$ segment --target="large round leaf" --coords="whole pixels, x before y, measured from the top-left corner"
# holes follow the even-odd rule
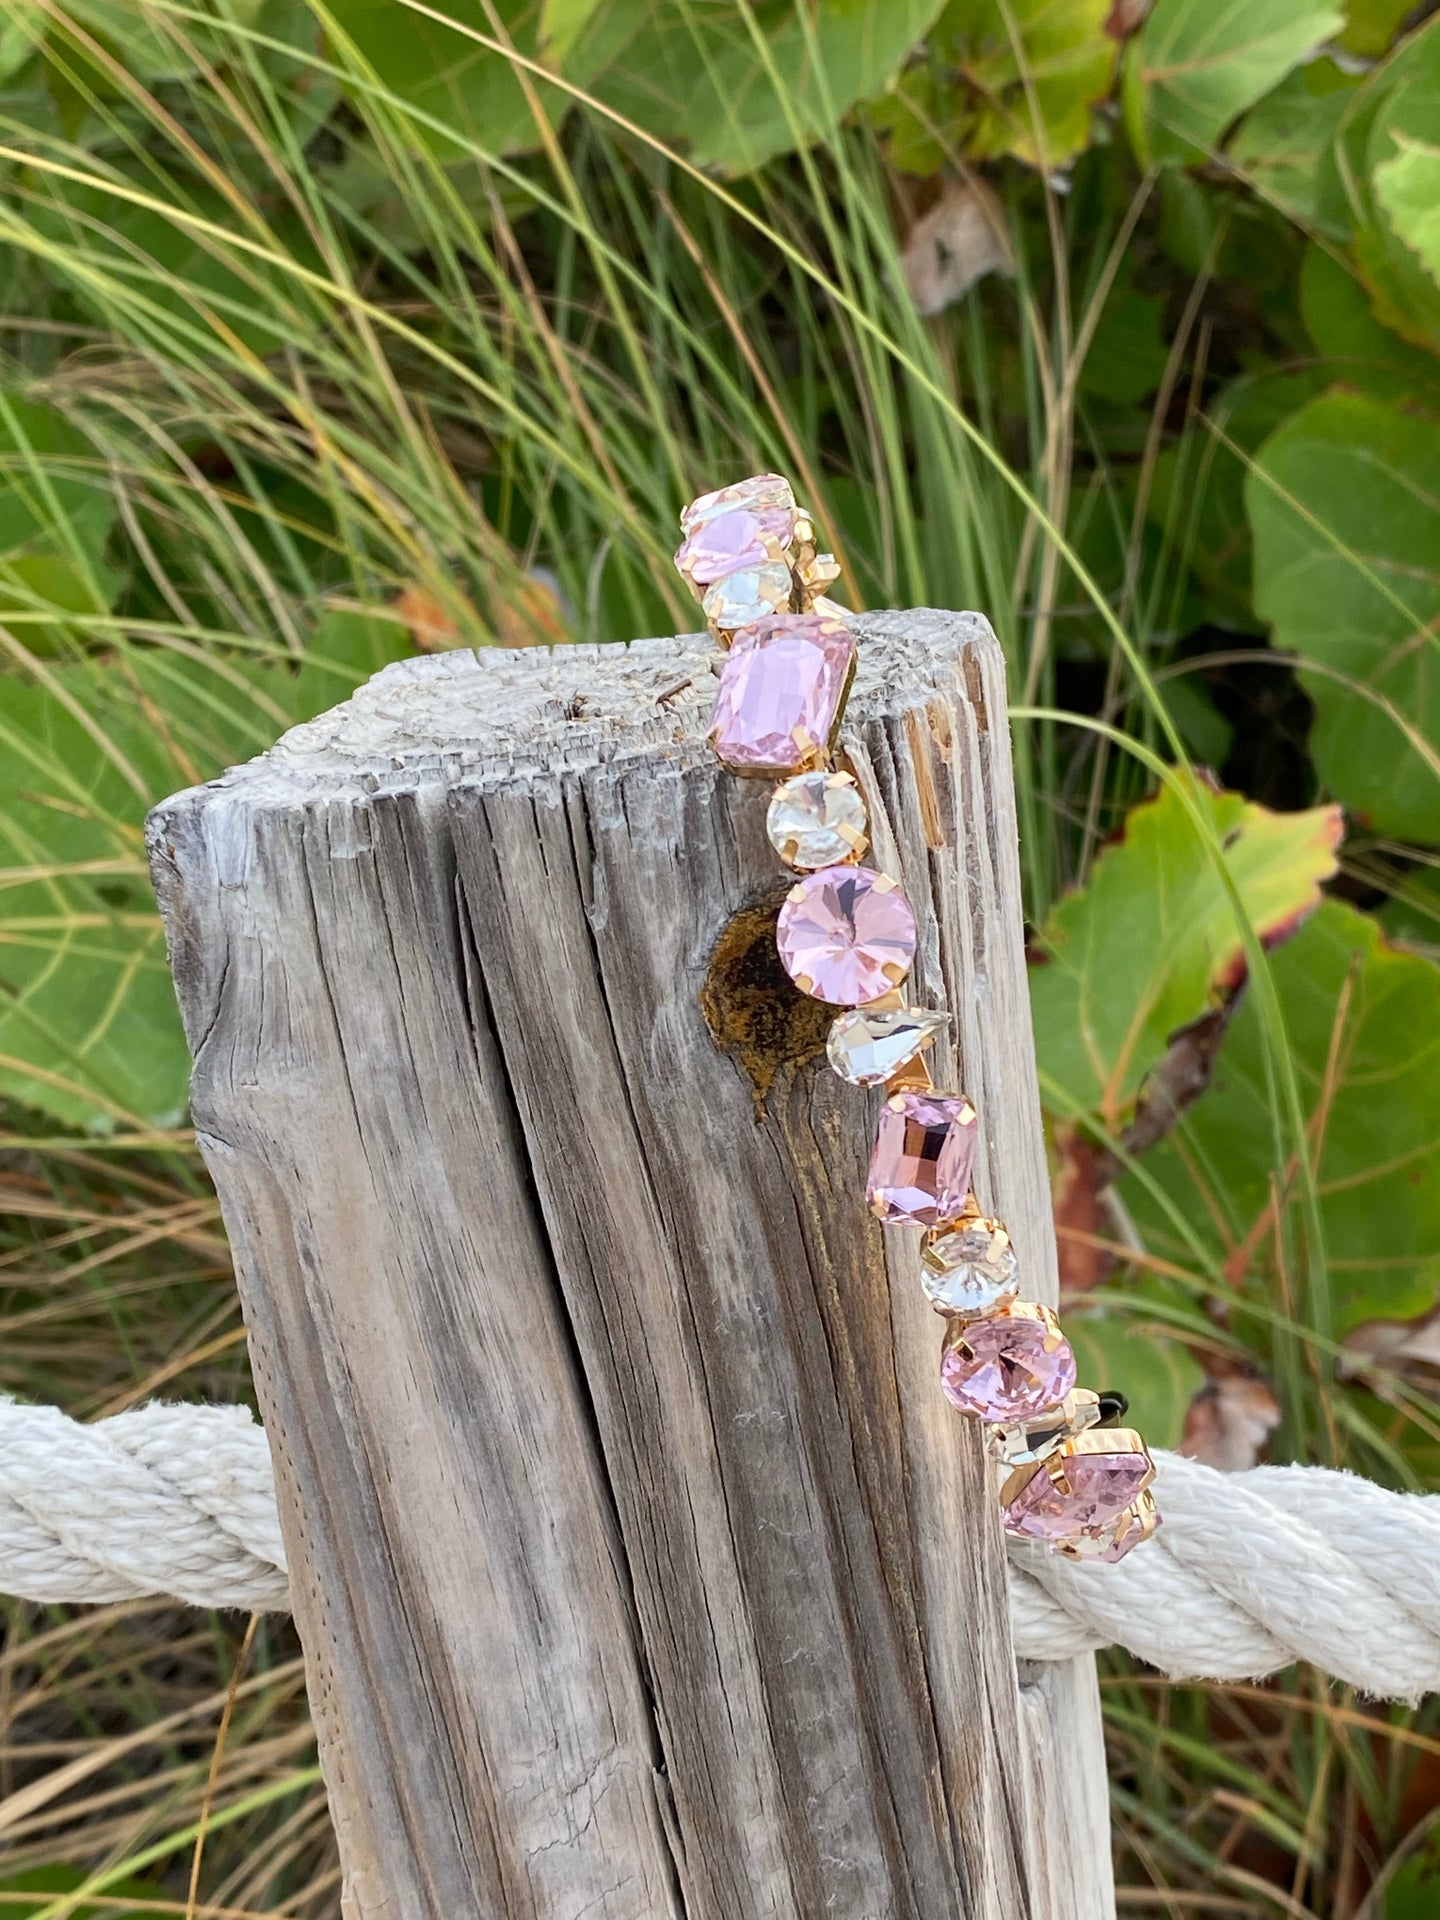
[[[540,136],[519,70],[494,43],[507,34],[519,53],[533,60],[538,55],[542,11],[538,0],[497,0],[492,8],[480,0],[440,0],[432,11],[446,15],[451,25],[416,12],[396,0],[327,0],[322,15],[332,24],[336,53],[356,66],[358,73],[417,111],[402,122],[413,143],[452,159],[474,145],[491,154],[537,146]],[[542,87],[544,106],[557,120],[564,115],[569,99]]]
[[[1214,152],[1229,125],[1343,26],[1344,12],[1326,0],[1155,0],[1127,69],[1126,100],[1132,138],[1144,158],[1164,161],[1192,160]]]
[[[776,155],[833,132],[851,106],[884,88],[941,11],[943,0],[814,0],[802,10],[790,0],[756,0],[750,21],[728,0],[689,0],[682,7],[665,0],[619,0],[597,10],[578,37],[566,62],[567,74],[590,73],[586,84],[606,104],[663,138],[686,141],[697,161],[736,174],[749,172]],[[629,38],[621,39],[620,24],[634,22]]]
[[[1337,158],[1355,232],[1355,256],[1367,281],[1378,317],[1411,340],[1440,349],[1440,283],[1433,272],[1434,209],[1425,196],[1435,177],[1434,150],[1440,146],[1440,20],[1439,16],[1410,36],[1358,89],[1344,115],[1336,141]]]
[[[1333,791],[1366,826],[1409,840],[1440,844],[1440,778],[1434,753],[1440,734],[1440,444],[1433,422],[1385,401],[1334,391],[1312,401],[1264,444],[1247,478],[1246,495],[1255,544],[1255,608],[1271,628],[1274,642],[1345,677],[1301,673],[1317,710],[1311,748],[1320,774]],[[1401,720],[1422,737],[1419,746],[1408,740]]]
[[[1434,1070],[1440,1023],[1440,971],[1428,960],[1388,947],[1376,922],[1337,902],[1328,902],[1271,963],[1306,1110],[1325,1243],[1334,1330],[1338,1336],[1370,1318],[1406,1319],[1434,1305],[1440,1281],[1440,1075]],[[1121,1190],[1151,1252],[1187,1265],[1194,1256],[1173,1223],[1182,1218],[1238,1282],[1269,1278],[1276,1264],[1275,1223],[1297,1199],[1296,1168],[1275,1166],[1274,1134],[1259,1010],[1253,999],[1242,1007],[1227,1032],[1207,1091]],[[1174,1213],[1163,1212],[1146,1181],[1170,1198]]]
[[[1037,933],[1030,982],[1043,1096],[1052,1112],[1093,1114],[1114,1134],[1130,1119],[1140,1087],[1164,1055],[1172,1035],[1218,1004],[1245,974],[1242,935],[1224,877],[1177,793],[1169,787],[1128,814],[1123,837],[1101,853],[1086,886],[1060,900]],[[1290,933],[1319,900],[1319,883],[1333,872],[1340,824],[1333,808],[1281,815],[1195,783],[1191,795],[1208,815],[1230,880],[1255,931],[1271,943]]]
[[[1105,25],[1112,9],[1105,0],[1013,0],[1004,8],[989,0],[951,0],[936,34],[966,81],[959,98],[969,103],[966,147],[980,157],[1009,152],[1045,169],[1064,164],[1089,143],[1091,110],[1111,91],[1117,48]]]

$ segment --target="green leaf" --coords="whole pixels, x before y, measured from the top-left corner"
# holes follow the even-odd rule
[[[1300,300],[1303,323],[1319,354],[1329,362],[1332,374],[1376,397],[1440,412],[1440,359],[1397,335],[1374,317],[1366,290],[1351,267],[1318,243],[1307,250],[1300,275]]]
[[[1002,7],[993,0],[951,0],[934,34],[944,57],[960,73],[964,147],[978,158],[1009,153],[1046,170],[1065,164],[1089,144],[1092,109],[1110,93],[1118,46],[1104,28],[1111,9],[1109,0],[1010,0]]]
[[[0,22],[0,82],[8,81],[28,61],[44,32],[45,12],[38,0],[7,0],[5,16]]]
[[[1440,1849],[1432,1835],[1416,1855],[1404,1861],[1386,1884],[1383,1920],[1434,1920],[1434,1915],[1440,1911]]]
[[[68,643],[84,642],[84,617],[103,615],[111,609],[122,583],[120,575],[98,563],[83,568],[61,553],[38,551],[0,559],[0,623],[12,629],[31,653],[48,655],[61,652]]]
[[[1426,143],[1399,131],[1395,137],[1399,151],[1392,158],[1377,165],[1372,176],[1377,200],[1396,235],[1417,257],[1432,279],[1440,286],[1440,145]]]
[[[182,80],[195,74],[203,62],[224,58],[231,46],[224,26],[227,19],[251,26],[256,25],[265,0],[226,0],[214,24],[169,16],[160,8],[146,8],[131,0],[66,0],[51,34],[67,43],[66,59],[87,58],[84,40],[65,31],[68,20],[120,57],[128,73],[148,83]]]
[[[539,43],[543,55],[547,60],[562,61],[571,52],[582,33],[605,0],[541,0]]]
[[[1337,43],[1349,53],[1368,59],[1376,59],[1385,53],[1408,15],[1415,11],[1414,0],[1347,0],[1345,27],[1337,37]]]
[[[1165,166],[1158,181],[1161,218],[1158,237],[1165,254],[1188,275],[1219,281],[1238,281],[1262,301],[1268,319],[1283,339],[1295,273],[1303,251],[1303,240],[1287,220],[1254,195],[1237,195],[1232,185],[1223,186],[1194,172]]]
[[[88,440],[59,410],[0,390],[0,554],[9,554],[38,540],[82,554],[102,551],[116,517],[107,478]]]
[[[1124,1424],[1137,1429],[1153,1447],[1175,1448],[1180,1442],[1189,1405],[1206,1376],[1188,1348],[1171,1333],[1141,1324],[1132,1313],[1097,1308],[1088,1302],[1067,1312],[1064,1328],[1078,1359],[1080,1382],[1101,1391],[1111,1389],[1123,1392],[1130,1404]]]
[[[695,161],[735,175],[750,172],[767,160],[814,139],[830,136],[855,103],[882,90],[937,17],[945,0],[818,0],[803,10],[788,0],[767,0],[752,10],[760,44],[731,0],[698,0],[683,6],[648,0],[641,28],[589,83],[604,102],[663,138],[688,138]],[[577,40],[575,57],[596,61],[591,33]],[[597,33],[607,9],[596,15]]]
[[[1164,692],[1165,703],[1191,757],[1210,769],[1218,769],[1228,756],[1234,736],[1233,724],[1220,713],[1213,700],[1195,675],[1185,675],[1167,680]]]
[[[1426,953],[1432,960],[1440,959],[1440,866],[1419,866],[1393,883],[1389,898],[1379,910],[1377,916],[1391,942]]]
[[[1434,18],[1410,36],[1361,84],[1344,116],[1335,142],[1338,173],[1346,192],[1357,263],[1369,287],[1376,316],[1398,333],[1434,351],[1440,350],[1440,288],[1414,243],[1426,230],[1426,208],[1411,203],[1430,171],[1423,155],[1403,166],[1408,144],[1423,149],[1440,145],[1440,18]],[[1396,213],[1409,236],[1394,223]]]
[[[405,631],[392,621],[337,613],[321,621],[304,658],[189,657],[156,648],[0,677],[0,1091],[72,1125],[99,1129],[128,1121],[173,1125],[183,1112],[189,1068],[144,862],[142,824],[147,805],[266,747],[283,728],[333,705],[378,666],[409,651]]]
[[[1216,396],[1208,411],[1214,436],[1202,428],[1184,441],[1162,448],[1156,461],[1148,511],[1169,542],[1184,553],[1205,597],[1205,616],[1219,626],[1244,631],[1260,631],[1251,600],[1252,550],[1243,489],[1246,460],[1282,422],[1329,383],[1322,366],[1270,365],[1236,378]]]
[[[1136,150],[1144,160],[1189,161],[1212,154],[1235,119],[1344,26],[1344,13],[1326,0],[1157,0],[1136,43],[1127,77],[1127,109]]]
[[[1171,1035],[1223,1000],[1244,976],[1243,944],[1220,873],[1177,793],[1168,786],[1129,813],[1122,838],[1100,853],[1085,887],[1062,898],[1036,934],[1030,985],[1043,1097],[1053,1112],[1094,1114],[1113,1133],[1122,1130],[1146,1076],[1162,1058]],[[1335,808],[1279,815],[1230,793],[1195,784],[1190,790],[1223,844],[1223,861],[1253,928],[1267,943],[1286,938],[1319,901],[1319,883],[1333,872],[1341,827]]]
[[[1373,919],[1330,900],[1271,962],[1309,1125],[1337,1336],[1371,1318],[1407,1319],[1433,1306],[1440,1283],[1440,1075],[1435,1070],[1440,1031],[1440,970],[1426,959],[1389,948]],[[1143,1169],[1220,1261],[1246,1247],[1263,1268],[1267,1256],[1264,1219],[1277,1177],[1283,1194],[1292,1191],[1294,1171],[1274,1167],[1274,1132],[1259,1011],[1253,997],[1241,1005],[1223,1040],[1209,1087],[1167,1138],[1147,1155]],[[1138,1177],[1122,1181],[1122,1198],[1152,1254],[1188,1262],[1194,1258]]]
[[[541,0],[439,0],[434,9],[454,25],[423,16],[391,0],[328,0],[328,17],[386,89],[457,136],[454,140],[414,116],[403,119],[406,140],[449,161],[463,154],[462,139],[494,154],[526,150],[539,144],[539,133],[517,70],[505,55],[477,43],[474,32],[494,41],[508,35],[519,53],[533,59],[540,57]],[[544,108],[557,125],[569,107],[568,97],[541,84],[539,89]],[[586,23],[572,7],[567,17],[577,35]]]
[[[1229,160],[1259,196],[1309,231],[1327,231],[1341,238],[1349,236],[1343,200],[1329,168],[1329,156],[1338,127],[1358,81],[1328,60],[1314,60],[1291,73],[1244,117],[1227,147]]]
[[[1246,481],[1246,499],[1255,545],[1255,604],[1278,646],[1334,669],[1381,696],[1433,747],[1440,738],[1440,550],[1437,546],[1437,505],[1440,501],[1440,441],[1433,424],[1385,402],[1335,391],[1310,402],[1263,446]],[[1407,839],[1440,844],[1440,775],[1391,717],[1341,681],[1301,672],[1301,679],[1317,709],[1311,744],[1317,770],[1330,789],[1367,827]]]
[[[32,1868],[0,1880],[0,1895],[35,1895],[34,1900],[6,1898],[0,1901],[0,1911],[10,1920],[30,1920],[54,1905],[56,1896],[69,1894],[84,1886],[90,1875],[65,1863]],[[173,1913],[173,1901],[164,1888],[130,1877],[108,1884],[103,1902],[98,1905],[86,1899],[69,1910],[69,1920],[161,1920],[162,1913]]]
[[[1163,335],[1164,295],[1145,293],[1129,285],[1114,290],[1103,308],[1081,370],[1080,385],[1082,392],[1124,406],[1132,406],[1156,390],[1164,373],[1169,350]]]

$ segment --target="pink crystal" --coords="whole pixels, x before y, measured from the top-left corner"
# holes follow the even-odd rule
[[[782,963],[801,990],[829,1004],[851,1007],[872,1001],[891,991],[908,970],[915,952],[916,931],[913,913],[899,885],[870,869],[840,864],[805,875],[791,889],[779,913],[776,942]]]
[[[709,519],[737,508],[752,510],[763,507],[795,508],[794,496],[789,482],[779,475],[767,473],[749,477],[698,497],[684,508],[680,517],[681,530],[688,535]]]
[[[1146,1453],[1125,1453],[1061,1455],[1068,1492],[1054,1486],[1045,1467],[1041,1467],[1004,1510],[1004,1526],[1008,1532],[1027,1538],[1058,1540],[1080,1533],[1094,1532],[1112,1522],[1137,1496],[1151,1464]]]
[[[1109,1538],[1095,1558],[1103,1564],[1116,1564],[1138,1545],[1148,1538],[1163,1524],[1163,1515],[1155,1513],[1152,1525],[1148,1529],[1137,1522],[1130,1525],[1123,1535],[1117,1535],[1121,1523],[1118,1519],[1105,1530]]]
[[[947,1341],[941,1364],[942,1388],[952,1402],[963,1411],[993,1423],[1028,1419],[1060,1405],[1076,1383],[1077,1365],[1070,1343],[1054,1335],[1043,1320],[1001,1314],[965,1325],[953,1344]]]
[[[978,1129],[976,1111],[965,1097],[911,1091],[896,1093],[882,1109],[867,1182],[867,1202],[881,1220],[935,1227],[955,1221],[964,1210],[975,1156]]]
[[[719,758],[732,769],[744,772],[790,773],[800,770],[827,746],[838,720],[854,660],[854,640],[843,622],[821,614],[778,614],[757,620],[738,634],[722,668],[710,739]]]
[[[697,526],[675,553],[675,566],[699,585],[712,583],[744,568],[759,566],[771,556],[764,536],[771,536],[785,546],[793,531],[793,514],[782,508],[765,508],[754,511],[736,509],[721,513]]]

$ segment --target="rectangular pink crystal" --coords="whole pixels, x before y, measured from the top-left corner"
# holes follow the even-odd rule
[[[722,668],[710,740],[721,762],[737,772],[787,774],[812,763],[824,752],[838,723],[854,660],[854,639],[843,622],[821,614],[781,614],[754,622],[739,632]]]
[[[895,1094],[882,1109],[867,1184],[869,1206],[882,1220],[931,1227],[950,1224],[961,1216],[968,1196],[978,1134],[977,1112],[965,1097],[913,1091]]]

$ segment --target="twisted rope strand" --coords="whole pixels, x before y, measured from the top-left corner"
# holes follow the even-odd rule
[[[1114,1567],[1075,1565],[1022,1541],[1010,1542],[1010,1588],[1016,1652],[1023,1660],[1061,1659],[1117,1643],[1174,1678],[1254,1679],[1303,1658],[1369,1695],[1411,1699],[1440,1686],[1440,1498],[1393,1493],[1350,1474],[1317,1468],[1263,1467],[1227,1475],[1180,1456],[1158,1452],[1156,1494],[1166,1521],[1155,1541]],[[202,1607],[282,1610],[289,1604],[285,1563],[266,1436],[244,1408],[151,1404],[89,1426],[72,1421],[55,1409],[0,1400],[0,1591],[36,1601],[89,1603],[163,1594]]]

